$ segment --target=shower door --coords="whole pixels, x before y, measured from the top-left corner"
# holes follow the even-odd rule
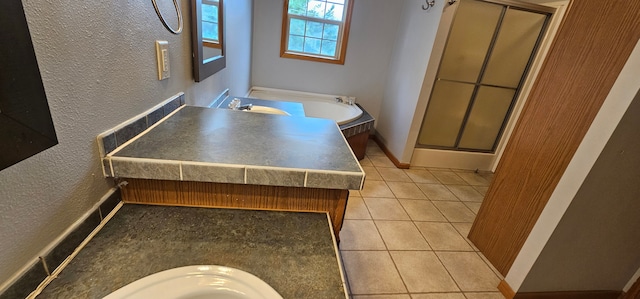
[[[417,147],[439,149],[493,153],[514,105],[530,64],[546,28],[550,14],[526,8],[501,3],[514,3],[514,1],[472,0],[460,0],[445,47],[418,138]]]

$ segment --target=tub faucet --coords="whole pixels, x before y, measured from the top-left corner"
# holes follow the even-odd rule
[[[335,97],[336,102],[339,103],[343,103],[344,101],[342,97]]]
[[[347,100],[347,104],[350,105],[354,105],[355,103],[355,97],[348,97]]]
[[[241,100],[236,98],[235,98],[229,103],[228,108],[234,110],[251,110],[253,104],[249,104],[241,105]]]

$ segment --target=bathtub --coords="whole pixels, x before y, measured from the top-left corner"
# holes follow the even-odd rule
[[[274,100],[292,102],[298,102],[303,104],[305,116],[310,117],[330,119],[334,120],[339,125],[343,125],[359,118],[363,115],[363,111],[356,105],[349,105],[345,103],[340,103],[336,102],[335,95],[320,94],[303,92],[269,88],[259,87],[252,87],[246,97],[267,100]]]

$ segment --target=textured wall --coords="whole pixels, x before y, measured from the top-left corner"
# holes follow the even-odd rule
[[[638,129],[640,125],[640,91],[639,91],[612,135],[547,243],[523,282],[519,292],[597,290],[621,290],[640,266],[640,229],[640,218],[638,214],[640,207],[640,144]]]
[[[411,153],[405,149],[414,114],[424,112],[416,112],[416,108],[434,42],[445,2],[437,1],[435,6],[426,12],[421,9],[425,1],[410,0],[405,5],[399,32],[395,41],[390,70],[386,82],[386,88],[376,131],[383,140],[387,148],[403,163],[410,163]]]
[[[0,172],[0,285],[7,280],[95,204],[113,184],[102,176],[95,137],[100,133],[138,114],[180,91],[186,92],[187,104],[206,105],[228,86],[233,94],[244,94],[249,87],[250,73],[251,23],[252,0],[229,1],[227,8],[227,68],[200,83],[196,83],[192,80],[190,31],[187,27],[181,35],[174,35],[165,30],[156,15],[150,1],[47,1],[23,1],[27,19],[58,138],[60,144]],[[155,39],[169,40],[171,76],[168,80],[157,81]],[[170,1],[160,1],[162,10],[170,17],[169,22],[175,24],[175,15]],[[186,25],[190,25],[189,0],[180,0]]]
[[[254,42],[252,72],[252,85],[257,86],[330,94],[356,96],[358,101],[372,116],[377,117],[383,97],[390,57],[404,1],[371,0],[355,1],[352,18],[345,64],[339,65],[292,59],[280,58],[280,50],[283,0],[255,1],[254,28]]]

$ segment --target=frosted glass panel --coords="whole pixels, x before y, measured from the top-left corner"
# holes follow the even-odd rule
[[[510,89],[482,86],[479,89],[459,144],[460,148],[484,150],[492,150],[495,141],[499,133],[515,93],[515,90]]]
[[[460,2],[456,14],[454,23],[451,29],[441,64],[438,77],[444,79],[471,82],[477,81],[496,27],[502,11],[502,6],[494,4],[472,0],[465,0]]]
[[[481,83],[500,86],[506,86],[516,88],[524,72],[528,62],[544,24],[546,16],[542,14],[524,11],[509,9],[506,13],[490,59]]]
[[[437,81],[434,87],[434,90],[430,99],[427,112],[424,120],[418,141],[419,144],[437,146],[453,147],[454,146],[474,88],[474,84],[469,84],[444,81]]]

